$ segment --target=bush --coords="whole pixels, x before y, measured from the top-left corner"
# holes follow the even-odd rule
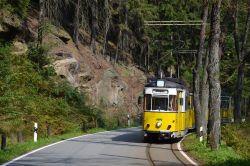
[[[209,147],[207,147],[205,143],[200,143],[199,141],[193,133],[192,135],[188,136],[184,139],[183,144],[185,149],[190,155],[201,163],[201,165],[218,166],[240,165],[244,166],[245,165],[247,166],[249,161],[245,160],[244,158],[237,154],[235,152],[233,149],[227,146],[222,144],[218,150],[216,151],[211,150]]]
[[[45,69],[43,65],[49,65],[49,62],[46,57],[46,52],[41,48],[32,48],[29,52],[28,56],[22,55],[23,56],[11,55],[11,47],[3,46],[0,49],[0,83],[1,87],[0,94],[0,130],[3,132],[8,134],[15,133],[20,130],[24,133],[24,137],[30,137],[27,135],[32,135],[32,131],[31,127],[35,121],[39,123],[39,131],[40,135],[46,135],[48,128],[52,129],[52,134],[60,134],[77,127],[79,128],[83,122],[87,123],[92,121],[88,121],[87,117],[94,116],[96,119],[100,114],[86,106],[85,101],[84,94],[71,86],[59,77],[47,73],[53,73],[53,69],[46,67]],[[38,57],[42,54],[42,57]]]
[[[222,138],[226,143],[227,145],[231,147],[239,154],[245,158],[248,159],[250,158],[250,147],[249,143],[250,135],[249,130],[250,132],[250,123],[248,122],[241,124],[230,124],[222,127]]]
[[[34,65],[36,70],[39,71],[37,70],[42,70],[44,66],[48,65],[50,63],[49,61],[49,57],[48,59],[47,54],[48,50],[47,50],[43,47],[31,47],[28,52],[28,57],[31,62],[33,62]]]

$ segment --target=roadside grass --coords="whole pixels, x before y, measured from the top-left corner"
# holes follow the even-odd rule
[[[250,164],[250,154],[249,135],[250,137],[249,129],[250,125],[248,124],[228,124],[230,125],[222,126],[222,139],[221,144],[219,150],[215,151],[212,150],[206,146],[206,143],[200,143],[195,134],[192,134],[186,137],[182,142],[182,144],[186,152],[195,159],[202,165],[217,166],[249,166]]]
[[[70,138],[79,136],[87,134],[95,133],[105,131],[107,130],[100,128],[93,128],[95,129],[91,129],[86,132],[85,133],[79,130],[74,131],[60,135],[56,135],[49,137],[38,138],[38,142],[36,143],[33,142],[33,140],[27,141],[23,143],[20,144],[10,145],[4,150],[0,150],[0,164],[4,163],[21,155],[44,146],[47,145],[60,141],[65,140]]]

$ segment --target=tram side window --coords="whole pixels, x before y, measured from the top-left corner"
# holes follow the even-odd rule
[[[143,109],[147,110],[151,110],[151,95],[150,94],[146,94],[145,97],[145,101],[144,106],[145,108]]]
[[[194,108],[193,107],[193,103],[192,96],[189,96],[188,101],[189,110],[190,109]]]
[[[188,111],[189,107],[189,103],[187,102],[189,98],[188,97],[187,95],[185,99],[186,100],[185,103],[185,110]]]
[[[177,111],[177,96],[175,95],[169,95],[169,110],[172,111]]]

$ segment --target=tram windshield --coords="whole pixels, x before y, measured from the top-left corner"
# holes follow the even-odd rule
[[[177,96],[175,95],[160,96],[156,96],[148,95],[149,94],[145,95],[144,104],[144,109],[150,111],[154,110],[167,111],[177,111],[178,108],[177,103]]]
[[[168,110],[168,97],[153,97],[152,100],[152,110]]]

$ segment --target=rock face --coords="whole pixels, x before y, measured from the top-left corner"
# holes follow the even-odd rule
[[[24,42],[16,41],[14,42],[13,43],[13,47],[12,51],[13,49],[12,54],[18,55],[22,55],[24,54],[28,51],[28,47]]]
[[[23,20],[20,19],[18,15],[12,14],[10,12],[6,11],[0,11],[0,38],[2,38],[6,41],[10,41],[14,40],[17,36],[23,36],[20,34],[25,33],[26,33],[26,28],[24,28],[24,24]]]
[[[62,29],[60,29],[51,25],[49,33],[43,39],[45,46],[49,46],[50,48],[49,56],[51,57],[56,73],[63,78],[67,79],[74,87],[85,92],[87,96],[87,104],[98,106],[103,109],[112,111],[117,110],[125,110],[126,113],[136,114],[139,110],[136,106],[138,98],[143,92],[143,88],[146,78],[142,71],[138,70],[135,66],[125,66],[117,64],[115,65],[108,61],[107,58],[102,56],[100,46],[97,42],[97,51],[101,55],[93,55],[88,43],[90,40],[88,34],[84,33],[81,34],[85,40],[85,44],[81,44],[76,47],[73,41],[68,33]],[[37,32],[37,21],[29,19],[27,24],[28,31],[35,36],[34,32]],[[27,49],[20,43],[16,43],[16,50],[21,52]]]
[[[80,90],[84,91],[87,96],[88,101],[87,102],[92,105],[98,106],[106,110],[124,110],[127,112],[139,111],[136,106],[138,97],[143,91],[143,86],[146,79],[142,72],[132,65],[128,67],[119,64],[113,65],[109,57],[103,57],[101,47],[97,41],[97,54],[94,56],[89,46],[90,38],[89,34],[83,31],[82,30],[80,36],[83,43],[76,47],[70,35],[64,30],[49,24],[48,28],[49,30],[43,38],[44,45],[50,48],[49,56],[51,57],[56,73],[63,78],[67,79],[71,85]],[[30,15],[24,23],[17,15],[11,15],[8,13],[0,11],[0,35],[11,40],[15,39],[13,45],[13,54],[17,55],[21,55],[26,53],[28,49],[24,41],[24,38],[29,38],[25,41],[35,40],[37,36],[38,21]],[[112,46],[113,50],[115,47],[113,44]],[[24,33],[22,38],[21,32]],[[130,54],[126,54],[127,58]]]
[[[102,79],[97,85],[97,94],[99,103],[97,104],[101,104],[107,106],[117,106],[119,107],[123,105],[124,104],[125,94],[122,92],[126,91],[127,87],[126,83],[119,77],[118,73],[117,73],[111,68],[110,68],[106,70],[105,69]]]
[[[77,71],[79,67],[79,63],[76,59],[72,57],[73,58],[69,58],[55,61],[54,64],[55,69],[57,74],[64,78],[68,78],[66,79],[75,87],[79,86],[78,85],[75,79],[75,78],[74,74],[78,72],[79,71]]]
[[[10,30],[10,28],[16,28],[16,29],[20,28],[22,23],[18,16],[16,15],[12,15],[8,12],[7,11],[5,12],[0,12],[0,32],[6,32]]]

